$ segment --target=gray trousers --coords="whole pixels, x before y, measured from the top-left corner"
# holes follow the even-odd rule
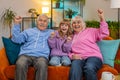
[[[48,64],[48,60],[44,57],[36,57],[30,56],[23,55],[19,56],[19,57],[16,63],[16,67],[15,80],[27,80],[27,75],[28,67],[32,65],[35,69],[35,80],[47,80],[47,74]]]

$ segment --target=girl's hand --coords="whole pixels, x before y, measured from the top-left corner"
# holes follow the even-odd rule
[[[69,35],[67,38],[67,42],[71,41],[72,39]]]
[[[51,32],[50,38],[56,37],[55,36],[55,32]]]
[[[20,24],[22,21],[22,17],[20,16],[16,16],[14,19],[14,23],[16,24]]]

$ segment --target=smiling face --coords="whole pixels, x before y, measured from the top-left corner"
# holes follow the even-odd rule
[[[64,20],[60,22],[59,26],[59,30],[60,36],[64,37],[62,36],[66,35],[68,36],[72,34],[72,31],[70,23],[68,20]]]
[[[84,22],[82,18],[80,16],[76,16],[76,17],[72,19],[72,27],[75,33],[76,31],[78,33],[86,27]]]
[[[62,33],[66,34],[68,30],[69,26],[67,23],[62,23],[60,26],[60,31],[61,29]]]
[[[48,17],[46,15],[42,14],[43,15],[38,16],[37,21],[37,26],[39,30],[45,30],[47,28],[48,24]]]

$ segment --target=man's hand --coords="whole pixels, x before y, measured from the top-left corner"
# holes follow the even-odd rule
[[[22,17],[20,16],[16,16],[14,19],[14,23],[16,24],[20,24],[22,20]]]

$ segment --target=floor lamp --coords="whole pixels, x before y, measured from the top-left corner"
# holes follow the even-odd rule
[[[120,0],[111,0],[111,8],[118,8],[118,38],[120,38]]]

